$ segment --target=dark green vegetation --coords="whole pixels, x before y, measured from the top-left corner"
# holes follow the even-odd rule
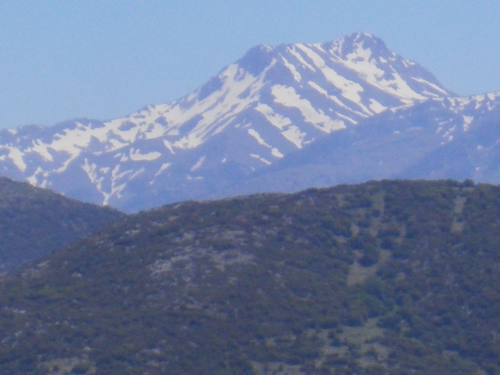
[[[109,208],[80,202],[46,190],[34,187],[26,183],[16,182],[4,177],[0,177],[0,272],[10,269],[26,261],[37,259],[53,250],[68,245],[77,239],[87,236],[93,231],[123,216],[119,211]]]
[[[0,284],[0,364],[3,374],[323,374],[500,374],[500,187],[464,182],[383,181],[321,190],[313,189],[291,195],[261,195],[203,203],[188,202],[130,216],[71,247],[56,252],[37,263],[4,277]]]

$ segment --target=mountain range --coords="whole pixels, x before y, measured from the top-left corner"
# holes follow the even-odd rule
[[[49,127],[31,125],[0,131],[0,174],[53,190],[83,201],[111,205],[128,213],[186,199],[208,199],[262,191],[295,191],[307,187],[394,177],[418,178],[457,177],[493,182],[500,181],[496,166],[496,125],[499,121],[500,94],[494,93],[462,98],[443,87],[433,75],[415,62],[405,59],[388,49],[382,40],[369,34],[355,33],[332,42],[317,44],[290,44],[273,47],[261,45],[250,49],[244,57],[227,67],[194,92],[171,103],[147,106],[131,115],[107,121],[81,119],[68,121]]]
[[[0,131],[0,174],[27,182],[0,177],[0,361],[2,374],[152,374],[341,374],[492,375],[500,373],[500,324],[499,187],[474,181],[500,182],[500,92],[460,97],[443,87],[428,70],[391,52],[379,38],[357,32],[331,43],[257,46],[190,95],[168,104],[148,106],[128,116],[108,121],[78,119],[47,127],[31,125]],[[69,197],[120,208],[136,214],[125,215],[114,208],[79,202]],[[294,194],[268,193],[302,191]]]

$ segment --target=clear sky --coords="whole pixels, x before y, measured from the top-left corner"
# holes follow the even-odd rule
[[[406,58],[416,61],[434,73],[444,86],[460,95],[467,95],[500,90],[500,0],[184,0],[74,0],[16,1],[0,0],[0,127],[11,128],[27,124],[51,125],[61,121],[81,117],[105,120],[129,114],[148,104],[165,103],[188,94],[226,66],[241,57],[248,49],[257,44],[277,45],[283,43],[332,41],[354,31],[371,33],[383,39],[389,48]]]

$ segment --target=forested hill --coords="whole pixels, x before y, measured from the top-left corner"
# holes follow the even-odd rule
[[[23,262],[36,259],[58,248],[68,245],[77,239],[88,235],[93,231],[116,219],[123,216],[118,210],[81,202],[68,198],[48,190],[33,187],[27,183],[16,182],[4,177],[0,177],[0,273],[16,266]]]
[[[0,283],[0,363],[4,374],[277,374],[444,374],[500,374],[500,249],[500,187],[450,181],[383,181],[318,190],[314,189],[291,195],[258,195],[208,202],[185,202],[129,216],[73,246],[54,252],[39,262],[5,276]]]

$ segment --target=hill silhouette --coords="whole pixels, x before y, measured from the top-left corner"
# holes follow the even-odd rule
[[[114,209],[81,202],[68,198],[48,190],[33,187],[27,183],[16,182],[4,177],[0,177],[0,273],[13,268],[24,262],[36,259],[58,248],[68,245],[77,239],[87,236],[93,231],[116,219],[121,218],[123,214]]]
[[[323,189],[311,189],[295,194],[266,194],[208,202],[184,202],[129,216],[68,247],[57,251],[0,279],[0,360],[3,372],[10,374],[430,374],[500,374],[500,347],[498,343],[500,303],[499,203],[500,187],[456,181],[382,181]]]

